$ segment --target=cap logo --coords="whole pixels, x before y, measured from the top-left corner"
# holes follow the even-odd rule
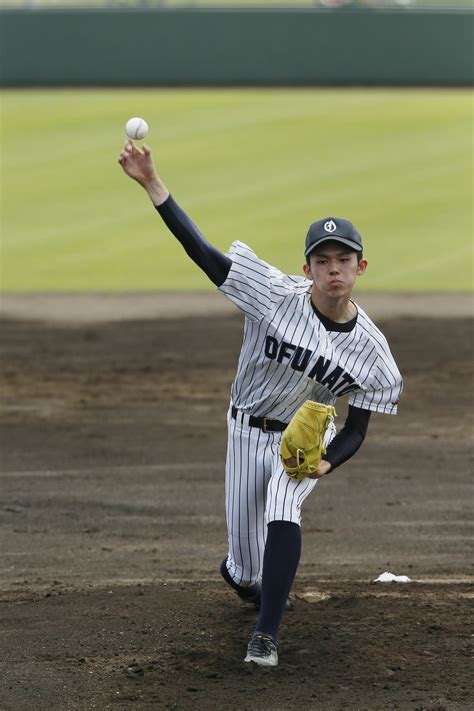
[[[337,229],[336,225],[333,220],[329,220],[324,224],[324,228],[326,232],[332,233]]]

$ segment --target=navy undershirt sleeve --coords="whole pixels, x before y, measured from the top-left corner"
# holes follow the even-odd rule
[[[342,464],[355,454],[360,447],[364,440],[366,435],[371,412],[360,408],[349,406],[348,414],[344,426],[327,447],[327,451],[323,458],[332,465],[331,471]]]
[[[221,286],[226,280],[232,264],[232,260],[208,242],[184,211],[175,201],[170,194],[166,201],[160,205],[155,206],[160,215],[168,228],[180,242],[188,255],[206,274],[217,287]]]

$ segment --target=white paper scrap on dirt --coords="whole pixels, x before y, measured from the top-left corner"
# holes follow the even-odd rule
[[[410,578],[404,575],[395,575],[389,572],[385,572],[377,577],[373,582],[396,582],[405,583],[412,582]]]

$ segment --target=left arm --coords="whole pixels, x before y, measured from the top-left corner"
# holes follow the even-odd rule
[[[310,478],[319,478],[327,474],[342,464],[355,454],[360,447],[364,440],[366,435],[371,412],[366,410],[349,405],[348,415],[345,422],[344,426],[327,447],[327,451],[325,457],[321,462],[320,466],[317,472],[310,476]]]

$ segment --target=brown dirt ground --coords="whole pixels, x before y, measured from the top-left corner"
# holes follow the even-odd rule
[[[0,551],[1,709],[273,709],[411,709],[436,711],[474,708],[471,660],[473,636],[472,465],[473,324],[464,301],[445,297],[445,312],[430,318],[414,309],[383,311],[381,324],[405,377],[406,387],[398,417],[373,416],[366,444],[349,463],[319,484],[303,511],[303,555],[292,595],[293,609],[287,612],[281,629],[279,668],[271,670],[250,667],[241,661],[257,615],[242,605],[218,576],[218,566],[226,551],[223,492],[225,420],[229,389],[241,341],[242,322],[238,313],[215,310],[211,321],[204,312],[138,316],[135,308],[127,321],[90,315],[94,300],[87,302],[87,318],[48,318],[48,313],[4,314],[1,323],[2,364]],[[411,576],[410,584],[372,584],[373,579],[386,570]]]

